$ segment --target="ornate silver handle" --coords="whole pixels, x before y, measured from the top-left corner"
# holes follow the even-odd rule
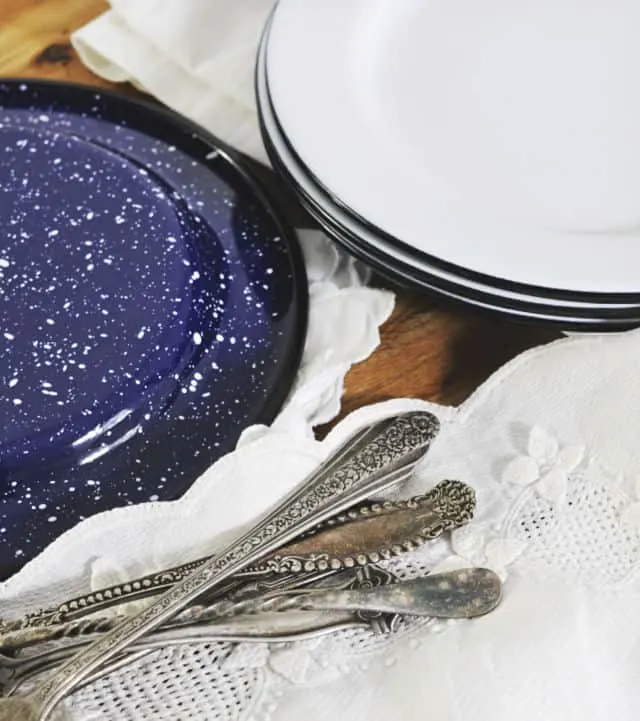
[[[272,512],[247,533],[160,596],[150,605],[81,651],[25,697],[0,700],[0,720],[45,719],[58,702],[73,688],[105,662],[139,638],[162,624],[199,596],[248,565],[321,522],[406,477],[428,449],[439,428],[439,421],[428,412],[413,412],[390,418],[362,431],[349,441],[327,462],[296,489]]]
[[[207,605],[219,598],[231,599],[241,594],[254,596],[274,587],[303,585],[321,576],[331,575],[343,569],[374,563],[411,550],[428,541],[471,520],[475,506],[475,494],[472,488],[457,480],[444,480],[425,494],[410,499],[361,504],[326,521],[323,525],[266,555],[255,565],[246,567],[229,581],[215,587],[211,593],[199,597],[198,604]],[[109,630],[122,620],[96,615],[111,607],[125,606],[132,601],[157,595],[178,582],[194,569],[208,561],[208,557],[83,595],[47,610],[25,616],[4,626],[0,625],[0,651],[16,652],[27,647],[85,633]]]

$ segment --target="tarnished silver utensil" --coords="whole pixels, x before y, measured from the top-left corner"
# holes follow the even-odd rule
[[[54,668],[100,635],[124,620],[120,617],[102,616],[78,619],[61,624],[24,630],[17,633],[50,634],[42,642],[17,649],[8,649],[0,655],[0,695],[10,695],[16,688],[40,673]],[[273,613],[235,617],[229,620],[215,619],[215,637],[227,641],[260,640],[291,639],[303,635],[327,632],[337,624],[368,624],[376,634],[392,629],[400,618],[377,614],[370,617],[357,617],[349,612],[293,612],[285,614]],[[314,588],[338,589],[377,586],[392,583],[398,579],[374,563],[338,571],[312,574],[303,574],[292,577],[275,576],[269,581],[260,585],[264,593],[304,588],[312,582]],[[205,621],[199,625],[183,620],[183,614],[196,608],[193,604],[146,637],[92,674],[86,682],[109,672],[115,662],[119,665],[148,652],[144,648],[155,648],[153,639],[163,637],[170,641],[174,634],[183,634],[186,641],[213,634],[214,630]],[[244,588],[231,596],[237,600],[247,599]],[[205,615],[207,606],[203,599],[198,599],[198,606]]]
[[[258,598],[238,602],[220,601],[209,607],[204,614],[200,612],[201,620],[209,620],[258,613],[298,610],[368,612],[428,616],[436,618],[471,618],[484,615],[496,607],[501,599],[501,580],[493,571],[483,568],[470,568],[437,574],[377,587],[341,589],[308,589],[297,591],[278,592]],[[186,611],[184,621],[198,622],[198,613]]]
[[[481,568],[469,568],[386,585],[372,587],[315,589],[302,591],[278,592],[263,597],[234,603],[222,600],[210,606],[190,610],[175,619],[175,625],[165,630],[154,633],[133,645],[130,652],[154,649],[170,643],[183,643],[201,639],[282,641],[284,632],[289,640],[296,638],[292,624],[302,624],[301,614],[293,614],[293,621],[281,623],[279,619],[272,620],[268,614],[292,616],[292,612],[307,611],[331,612],[316,632],[326,632],[367,618],[353,614],[372,613],[423,616],[438,618],[474,618],[490,612],[498,605],[501,597],[501,580],[493,571]],[[82,641],[72,646],[22,661],[4,660],[5,669],[11,672],[12,687],[62,661],[79,648]],[[298,626],[299,634],[305,626]],[[253,614],[258,614],[253,622]]]
[[[414,549],[423,543],[466,523],[474,516],[475,494],[472,488],[460,481],[446,480],[427,493],[408,500],[378,503],[367,503],[329,520],[301,539],[297,539],[269,555],[255,566],[246,569],[235,575],[228,584],[216,590],[215,597],[226,595],[244,585],[248,591],[256,590],[273,575],[313,574],[377,562]],[[0,624],[0,648],[17,648],[46,639],[48,633],[27,630],[60,624],[101,612],[111,607],[148,598],[172,586],[209,559],[203,558],[196,561],[92,592],[65,602],[56,607],[33,613],[9,623]]]
[[[97,634],[103,633],[121,622],[123,617],[103,616],[77,619],[66,623],[17,632],[33,632],[50,634],[46,640],[34,645],[17,649],[9,649],[0,655],[0,694],[8,695],[31,677],[58,665],[93,640]],[[299,635],[316,634],[334,628],[335,624],[368,624],[376,634],[392,629],[400,618],[378,614],[366,618],[362,615],[357,618],[349,612],[308,612],[276,613],[235,617],[228,621],[221,619],[215,620],[215,636],[227,641],[242,641],[249,637],[253,640],[291,639]],[[373,563],[339,571],[286,577],[278,576],[263,585],[263,593],[304,588],[311,582],[314,588],[343,589],[385,585],[398,580],[390,573]],[[195,624],[183,620],[183,614],[197,607],[190,606],[165,624],[118,656],[118,664],[147,652],[145,644],[152,644],[154,639],[161,637],[171,640],[174,634],[183,634],[187,640],[214,633],[207,623]],[[89,678],[108,673],[115,660],[104,665]],[[243,600],[248,597],[242,591],[231,596],[237,600]],[[198,606],[206,615],[206,604],[199,599]]]
[[[251,530],[157,598],[147,607],[82,650],[26,695],[0,699],[0,721],[45,721],[59,701],[102,665],[119,654],[140,638],[157,628],[201,595],[288,542],[334,515],[380,492],[407,475],[407,468],[413,468],[427,450],[439,427],[437,419],[428,412],[413,412],[387,419],[361,432],[348,442],[335,457],[326,463]]]

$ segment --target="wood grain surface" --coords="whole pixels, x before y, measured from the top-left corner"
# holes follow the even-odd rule
[[[447,404],[458,404],[496,369],[523,350],[560,336],[557,331],[515,323],[495,315],[481,314],[464,307],[450,305],[439,299],[397,287],[381,278],[374,278],[374,284],[393,290],[397,298],[395,311],[381,331],[381,344],[371,357],[354,367],[346,379],[343,414],[369,403],[397,397],[421,398]],[[93,74],[83,66],[69,43],[69,34],[108,8],[105,0],[0,0],[0,77],[14,76],[55,78],[107,87],[116,87]],[[259,173],[275,192],[287,196],[287,190],[279,186],[280,182],[270,171],[263,170]],[[299,222],[301,211],[290,198],[286,202],[291,216]]]

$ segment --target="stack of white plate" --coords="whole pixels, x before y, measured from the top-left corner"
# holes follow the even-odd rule
[[[640,324],[640,47],[635,30],[640,24],[640,4],[633,0],[586,4],[580,0],[373,0],[280,0],[264,33],[256,71],[257,100],[265,144],[275,167],[287,178],[309,211],[340,244],[390,278],[472,305],[575,330],[616,331]]]

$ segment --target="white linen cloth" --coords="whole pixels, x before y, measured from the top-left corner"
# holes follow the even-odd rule
[[[636,436],[640,421],[640,331],[608,337],[572,337],[525,353],[502,368],[457,409],[404,398],[358,410],[339,424],[322,443],[313,439],[310,426],[335,414],[343,370],[376,346],[378,324],[389,310],[389,298],[360,287],[355,266],[323,244],[322,257],[312,290],[312,326],[299,381],[288,406],[271,428],[249,428],[235,451],[217,462],[179,502],[136,505],[90,518],[59,539],[0,589],[1,612],[9,616],[212,551],[296,484],[359,426],[399,411],[426,407],[441,419],[442,431],[411,482],[397,492],[403,497],[428,489],[444,478],[460,478],[477,488],[478,508],[474,522],[452,535],[386,564],[401,579],[461,565],[486,565],[500,572],[505,582],[502,606],[483,619],[445,623],[411,619],[385,638],[360,630],[288,645],[207,643],[159,651],[128,668],[75,694],[68,704],[76,719],[151,719],[267,721],[401,720],[474,721],[635,721],[640,713],[640,451]],[[205,87],[207,66],[225,76],[220,86],[246,100],[248,93],[233,87],[231,68],[246,79],[249,73],[236,56],[227,61],[212,57],[243,22],[255,29],[272,2],[118,0],[109,13],[75,36],[84,58],[119,80],[130,78],[179,109],[213,107],[219,100],[190,96],[183,106],[164,74],[179,70]],[[231,142],[233,127],[207,126]]]

